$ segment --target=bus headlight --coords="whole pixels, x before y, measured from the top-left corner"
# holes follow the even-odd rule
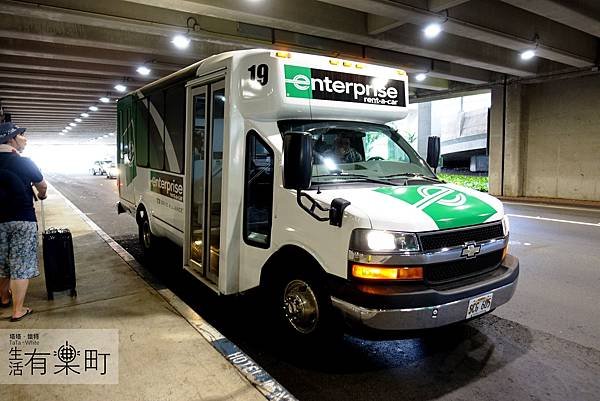
[[[386,251],[390,252],[397,251],[420,251],[420,246],[416,234],[412,233],[397,232],[365,229],[355,229],[352,234],[350,244],[350,249],[360,251]]]

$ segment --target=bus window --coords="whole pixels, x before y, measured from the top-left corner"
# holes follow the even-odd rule
[[[255,246],[267,248],[270,243],[271,219],[272,214],[273,192],[273,151],[260,138],[256,132],[252,131],[247,134],[246,145],[245,176],[245,183],[246,181],[244,200],[244,240],[248,243]]]
[[[169,165],[169,171],[176,173],[183,173],[185,157],[184,145],[185,131],[185,87],[181,85],[170,88],[166,91],[165,112],[165,133],[169,135],[172,142],[178,165]]]
[[[164,168],[164,92],[160,91],[149,96],[148,110],[149,114],[148,123],[148,129],[147,133],[149,138],[149,158],[150,168],[154,169],[163,170]]]
[[[136,142],[137,166],[146,167],[148,166],[148,145],[147,118],[147,99],[137,100],[137,118],[138,122],[134,133]]]

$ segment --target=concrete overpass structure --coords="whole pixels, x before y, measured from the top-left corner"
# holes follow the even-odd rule
[[[600,201],[600,75],[598,71],[600,40],[600,4],[594,0],[337,0],[186,0],[178,1],[156,0],[52,0],[22,1],[0,0],[0,101],[4,112],[11,113],[14,121],[26,127],[34,140],[71,141],[84,142],[115,131],[115,100],[121,95],[114,87],[119,84],[131,90],[207,56],[228,50],[255,47],[280,48],[360,59],[401,67],[409,73],[412,101],[421,102],[484,90],[492,90],[490,133],[490,192],[497,195],[554,197]],[[175,34],[187,35],[192,44],[186,50],[176,49],[170,42]],[[426,38],[422,30],[430,23],[440,23],[442,31],[436,38]],[[535,51],[535,57],[524,61],[519,55],[526,50]],[[152,71],[145,76],[136,72],[141,65]],[[418,74],[427,74],[424,80],[416,80]]]

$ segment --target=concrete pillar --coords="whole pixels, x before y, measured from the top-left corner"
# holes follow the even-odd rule
[[[418,103],[418,127],[417,136],[418,140],[417,145],[417,151],[423,158],[427,158],[427,149],[428,139],[431,134],[431,102],[427,102],[423,103]]]
[[[490,194],[515,197],[523,196],[523,169],[525,153],[525,143],[522,133],[522,97],[520,84],[515,83],[505,86],[499,85],[492,88],[490,121],[489,190]]]

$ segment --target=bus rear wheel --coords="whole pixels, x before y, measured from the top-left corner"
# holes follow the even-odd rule
[[[156,243],[157,237],[152,234],[149,221],[146,212],[141,210],[140,214],[140,218],[138,223],[138,227],[139,241],[143,251],[144,257],[148,258],[152,257],[153,253]]]

